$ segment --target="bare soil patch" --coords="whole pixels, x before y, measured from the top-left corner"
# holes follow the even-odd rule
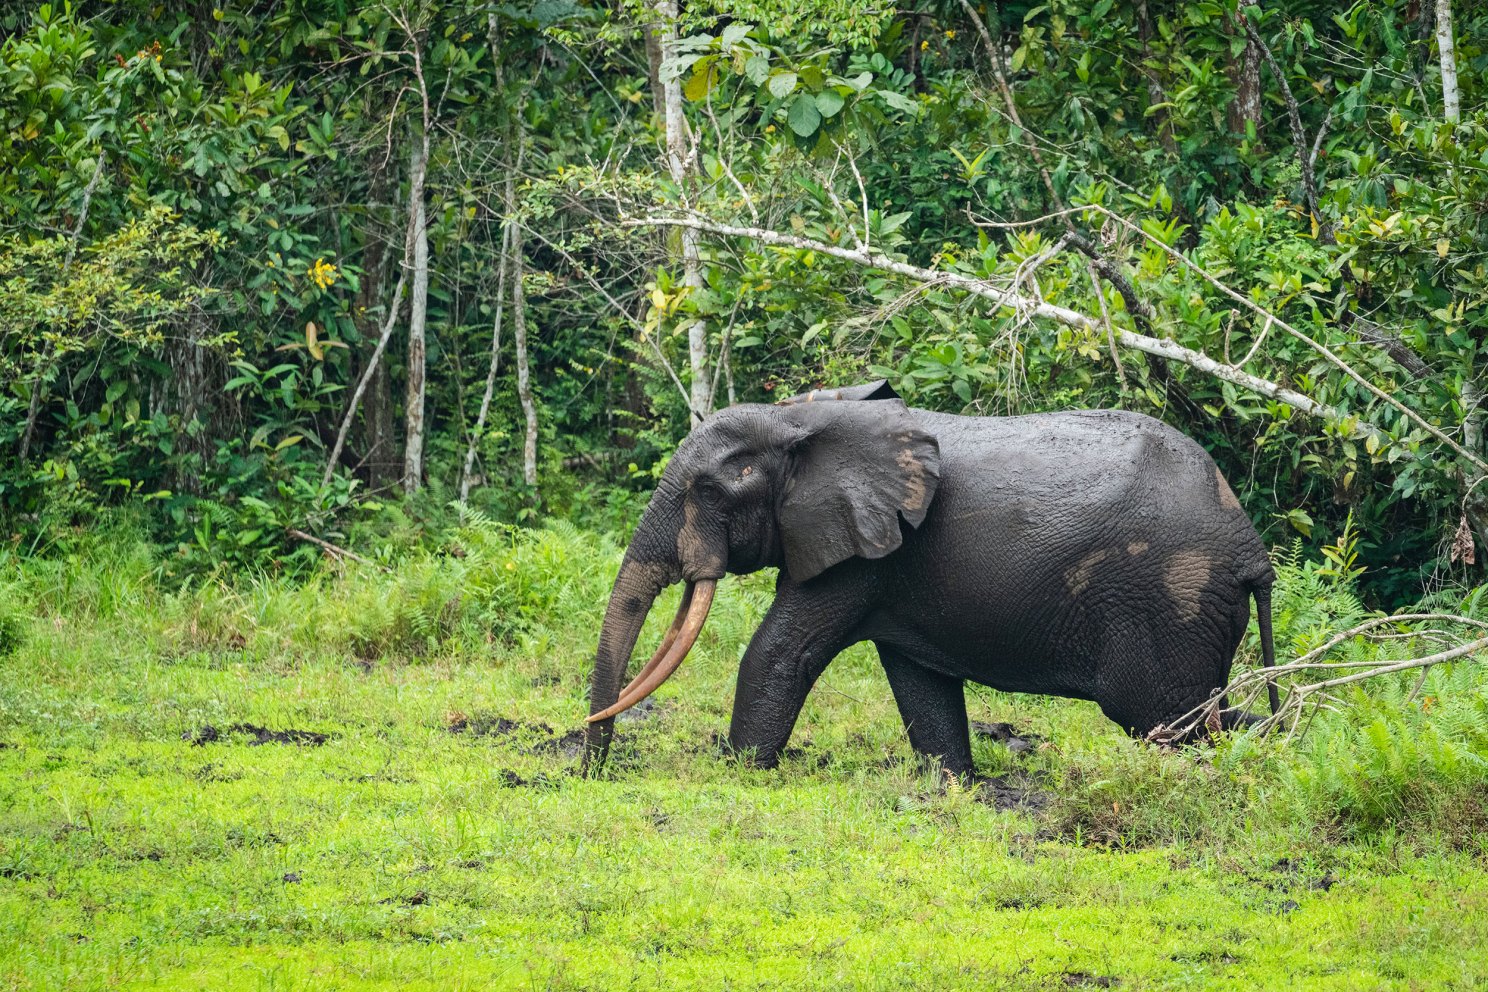
[[[243,742],[250,746],[259,746],[267,744],[291,744],[301,746],[322,746],[330,739],[330,734],[298,729],[274,730],[258,725],[238,722],[222,729],[208,724],[195,731],[184,732],[180,737],[194,746],[203,746],[210,743],[232,743],[234,738],[248,738]]]

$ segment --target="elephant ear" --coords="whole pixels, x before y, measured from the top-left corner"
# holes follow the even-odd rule
[[[787,570],[794,581],[804,582],[852,556],[879,559],[898,549],[902,541],[900,518],[913,527],[921,525],[938,486],[941,459],[937,439],[920,425],[903,401],[895,399],[800,403],[783,412],[797,431],[779,515]]]
[[[844,388],[814,390],[777,401],[776,405],[789,406],[807,403],[842,400],[860,401],[873,400],[899,399],[899,395],[885,379],[873,382]]]

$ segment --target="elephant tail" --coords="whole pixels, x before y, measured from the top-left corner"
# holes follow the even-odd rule
[[[1275,661],[1272,626],[1271,595],[1271,585],[1268,583],[1255,585],[1252,589],[1257,611],[1257,621],[1262,651],[1262,665],[1268,669],[1274,667]],[[1279,710],[1279,694],[1275,679],[1268,681],[1267,687],[1271,712],[1274,716]]]

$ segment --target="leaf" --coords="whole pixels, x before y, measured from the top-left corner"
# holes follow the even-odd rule
[[[821,123],[821,116],[813,99],[804,95],[794,100],[788,112],[787,121],[791,129],[802,138],[808,137],[817,131]]]
[[[297,434],[288,436],[276,444],[275,450],[278,451],[294,446],[304,439],[303,435]]]
[[[310,354],[318,361],[324,360],[324,352],[318,340],[316,324],[312,321],[306,323],[305,331],[306,347]]]
[[[885,103],[892,108],[907,114],[918,114],[920,108],[918,103],[893,90],[878,90],[878,94]]]
[[[769,75],[769,60],[762,56],[754,55],[747,59],[744,66],[744,75],[756,86],[763,85]]]
[[[773,74],[770,78],[768,84],[768,91],[777,99],[783,99],[794,90],[798,78],[795,72],[786,70]]]
[[[698,61],[704,56],[700,53],[690,53],[672,57],[662,62],[658,70],[658,77],[661,82],[670,82],[679,78]]]
[[[816,107],[823,118],[830,118],[841,110],[845,102],[843,96],[834,89],[827,89],[816,95],[815,99]]]
[[[710,91],[716,74],[712,60],[708,59],[699,62],[695,68],[693,73],[683,88],[683,95],[687,100],[696,102],[704,99]]]
[[[898,230],[913,214],[907,211],[890,215],[882,219],[878,226],[877,230],[880,235],[886,235]]]
[[[723,30],[720,39],[720,46],[723,51],[728,52],[753,29],[754,25],[747,22],[735,21],[726,26]]]

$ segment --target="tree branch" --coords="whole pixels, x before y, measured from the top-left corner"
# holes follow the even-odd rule
[[[1252,42],[1261,53],[1281,89],[1286,106],[1292,139],[1299,164],[1304,189],[1305,205],[1313,222],[1318,225],[1319,239],[1325,243],[1333,243],[1332,232],[1318,213],[1318,197],[1313,168],[1316,148],[1310,156],[1305,133],[1302,126],[1299,106],[1280,66],[1250,17],[1241,11],[1239,16]],[[1319,132],[1319,142],[1326,128],[1326,124]]]
[[[621,227],[685,227],[721,236],[743,237],[778,247],[811,251],[866,267],[884,270],[934,285],[945,285],[992,301],[1026,316],[1049,319],[1065,325],[1095,332],[1103,330],[1098,320],[1070,309],[1024,297],[981,279],[918,267],[872,250],[852,249],[757,227],[743,227],[690,217],[649,217],[621,219]],[[1288,404],[1306,414],[1336,423],[1353,419],[1301,393],[1220,362],[1202,353],[1185,347],[1171,340],[1114,328],[1116,343],[1152,356],[1177,361],[1262,396]],[[1356,420],[1358,428],[1372,433],[1379,429]]]
[[[1086,208],[1109,218],[1159,248],[1170,257],[1195,273],[1222,293],[1259,316],[1269,318],[1275,325],[1308,346],[1375,396],[1398,410],[1407,418],[1471,464],[1484,474],[1488,474],[1488,462],[1468,450],[1438,428],[1434,426],[1393,396],[1376,386],[1336,355],[1333,351],[1299,329],[1222,283],[1184,255],[1149,234],[1139,226],[1102,206],[1092,204]]]
[[[389,568],[368,559],[356,553],[295,528],[290,528],[285,532],[290,536],[313,544],[320,547],[337,558],[350,559],[378,569],[384,572],[391,572]]]

